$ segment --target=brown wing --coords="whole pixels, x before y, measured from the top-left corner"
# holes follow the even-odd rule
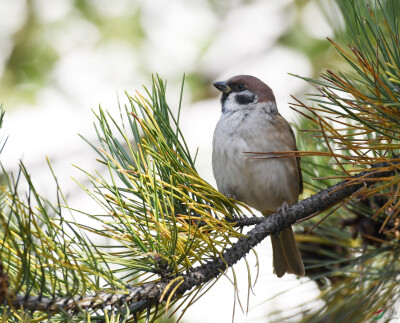
[[[299,191],[301,195],[303,192],[303,183],[301,167],[300,165],[301,161],[301,157],[297,155],[296,159],[297,163],[298,170],[299,176],[299,186],[300,190]],[[297,144],[296,146],[296,141],[293,129],[292,128],[289,123],[289,126],[291,134],[293,137],[294,144],[293,149],[294,151],[298,151]]]
[[[295,135],[292,128],[285,118],[279,115],[278,117],[282,123],[284,128],[285,127],[286,127],[286,131],[289,133],[291,138],[289,146],[293,151],[298,151],[298,148],[297,148]],[[296,158],[298,171],[299,177],[299,193],[301,194],[303,191],[303,183],[301,167],[300,168],[301,157],[296,154],[297,156]]]

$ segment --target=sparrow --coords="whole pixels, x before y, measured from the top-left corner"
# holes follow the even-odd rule
[[[295,136],[290,124],[279,114],[274,94],[269,86],[254,76],[246,75],[237,75],[225,81],[212,83],[222,93],[221,100],[222,112],[213,134],[212,167],[218,190],[225,195],[240,201],[259,211],[265,216],[280,210],[284,213],[290,205],[296,203],[303,189],[302,175],[300,165],[300,157],[296,156],[280,158],[254,158],[261,156],[253,153],[262,152],[297,151]],[[280,278],[286,273],[292,273],[303,277],[305,273],[304,266],[297,246],[292,228],[290,227],[275,235],[271,235],[274,273]]]

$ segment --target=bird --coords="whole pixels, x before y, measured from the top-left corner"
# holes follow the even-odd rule
[[[221,116],[214,130],[212,149],[212,164],[213,172],[219,191],[228,197],[240,201],[257,210],[265,216],[282,210],[283,216],[290,205],[296,203],[303,190],[303,183],[300,165],[300,157],[294,153],[290,156],[282,158],[256,158],[261,153],[291,151],[297,151],[295,135],[292,128],[286,119],[281,116],[278,110],[274,94],[270,87],[258,78],[250,75],[237,75],[226,80],[212,83],[222,93],[221,100]],[[271,237],[273,252],[273,261],[274,273],[280,278],[286,273],[290,273],[300,276],[305,276],[305,270],[291,226]]]

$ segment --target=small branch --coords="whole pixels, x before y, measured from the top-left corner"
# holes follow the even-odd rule
[[[248,226],[256,225],[261,223],[265,221],[265,217],[259,217],[254,215],[251,217],[236,218],[230,219],[226,219],[227,222],[233,223],[233,226],[236,227],[242,228]]]
[[[183,283],[178,288],[175,295],[181,295],[193,288],[209,281],[217,277],[228,268],[232,266],[245,256],[254,247],[268,236],[281,231],[287,227],[294,224],[299,220],[305,218],[322,210],[326,210],[346,198],[351,196],[364,187],[372,185],[376,181],[366,181],[366,179],[377,178],[382,178],[393,175],[399,161],[389,163],[382,163],[371,165],[373,169],[386,167],[387,171],[364,171],[352,177],[350,181],[343,181],[317,193],[308,198],[293,205],[286,211],[285,218],[280,211],[265,218],[256,217],[237,219],[239,226],[244,226],[258,224],[248,232],[246,237],[242,237],[230,248],[223,253],[223,259],[219,258],[204,265],[194,268],[188,273],[180,275],[183,279]],[[107,291],[101,292],[96,295],[88,295],[77,299],[65,298],[52,299],[35,297],[17,296],[9,302],[11,306],[28,310],[38,310],[48,312],[67,311],[79,308],[95,309],[125,303],[139,303],[134,309],[138,312],[157,304],[163,291],[172,279],[177,277],[172,277],[171,279],[130,287],[125,291]],[[174,289],[170,286],[169,290]],[[168,296],[168,292],[164,299]]]

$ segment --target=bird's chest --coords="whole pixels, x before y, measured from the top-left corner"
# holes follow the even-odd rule
[[[221,117],[215,129],[213,141],[213,153],[225,163],[231,163],[239,167],[247,165],[248,161],[248,152],[256,152],[277,151],[282,145],[277,137],[274,133],[274,123],[268,115],[254,112],[243,112],[229,116]]]
[[[244,202],[260,210],[277,208],[281,202],[277,196],[287,196],[288,175],[292,171],[296,171],[292,161],[273,159],[259,159],[263,155],[249,154],[247,152],[267,152],[289,150],[276,132],[274,122],[267,116],[260,114],[242,114],[225,118],[221,118],[215,130],[213,142],[213,169],[217,184],[220,191]]]

